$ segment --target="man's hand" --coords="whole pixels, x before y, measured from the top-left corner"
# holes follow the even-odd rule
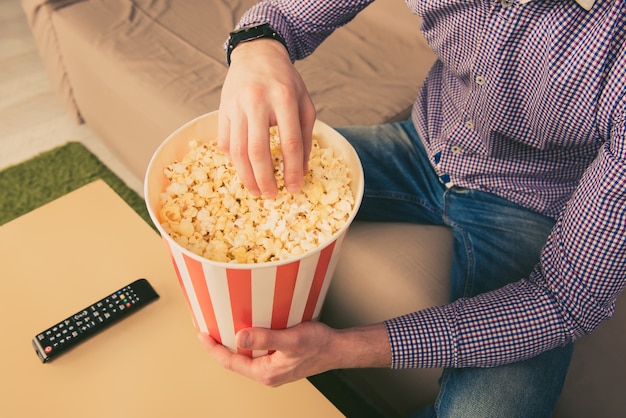
[[[269,146],[269,128],[278,124],[284,165],[285,187],[291,193],[298,192],[302,186],[311,147],[313,125],[316,117],[315,109],[302,79],[292,63],[286,50],[279,42],[269,39],[260,39],[239,44],[231,54],[231,64],[222,89],[219,113],[218,146],[221,151],[229,155],[243,183],[253,195],[271,198],[278,192]]]
[[[391,363],[391,354],[386,330],[383,324],[344,330],[335,330],[317,321],[309,321],[285,330],[273,330],[261,328],[249,328],[239,331],[236,336],[237,347],[248,350],[268,350],[274,353],[253,359],[245,355],[234,353],[215,341],[207,334],[199,334],[200,340],[207,351],[226,368],[269,386],[274,387],[333,369],[357,367],[389,367]]]

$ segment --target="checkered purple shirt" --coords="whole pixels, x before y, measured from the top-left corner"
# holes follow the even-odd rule
[[[558,220],[530,277],[490,293],[385,321],[392,345],[393,367],[488,367],[525,359],[589,333],[614,312],[616,298],[626,284],[626,0],[597,0],[589,12],[572,0],[533,0],[523,4],[516,0],[482,0],[471,2],[448,0],[406,0],[410,9],[421,17],[423,34],[439,58],[430,72],[412,111],[413,121],[443,182],[493,193]],[[292,59],[301,59],[309,54],[334,30],[347,22],[372,1],[280,1],[270,0],[259,3],[243,17],[240,26],[268,21],[286,39]]]

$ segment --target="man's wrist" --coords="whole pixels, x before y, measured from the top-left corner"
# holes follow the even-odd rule
[[[231,54],[238,45],[247,42],[260,39],[272,39],[277,41],[283,45],[286,50],[288,49],[286,42],[282,36],[267,23],[253,26],[245,27],[230,33],[227,46],[227,62],[230,67],[231,60]]]

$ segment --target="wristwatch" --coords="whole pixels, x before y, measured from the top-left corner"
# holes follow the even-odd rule
[[[231,60],[231,53],[238,44],[249,41],[264,38],[270,38],[279,41],[287,50],[287,45],[283,37],[267,23],[263,23],[255,26],[245,27],[230,33],[227,48],[227,62],[230,67]]]

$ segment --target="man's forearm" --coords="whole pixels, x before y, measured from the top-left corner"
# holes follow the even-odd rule
[[[332,344],[331,350],[337,353],[340,364],[337,368],[391,367],[391,350],[388,336],[385,324],[379,324],[336,331],[337,335]]]

